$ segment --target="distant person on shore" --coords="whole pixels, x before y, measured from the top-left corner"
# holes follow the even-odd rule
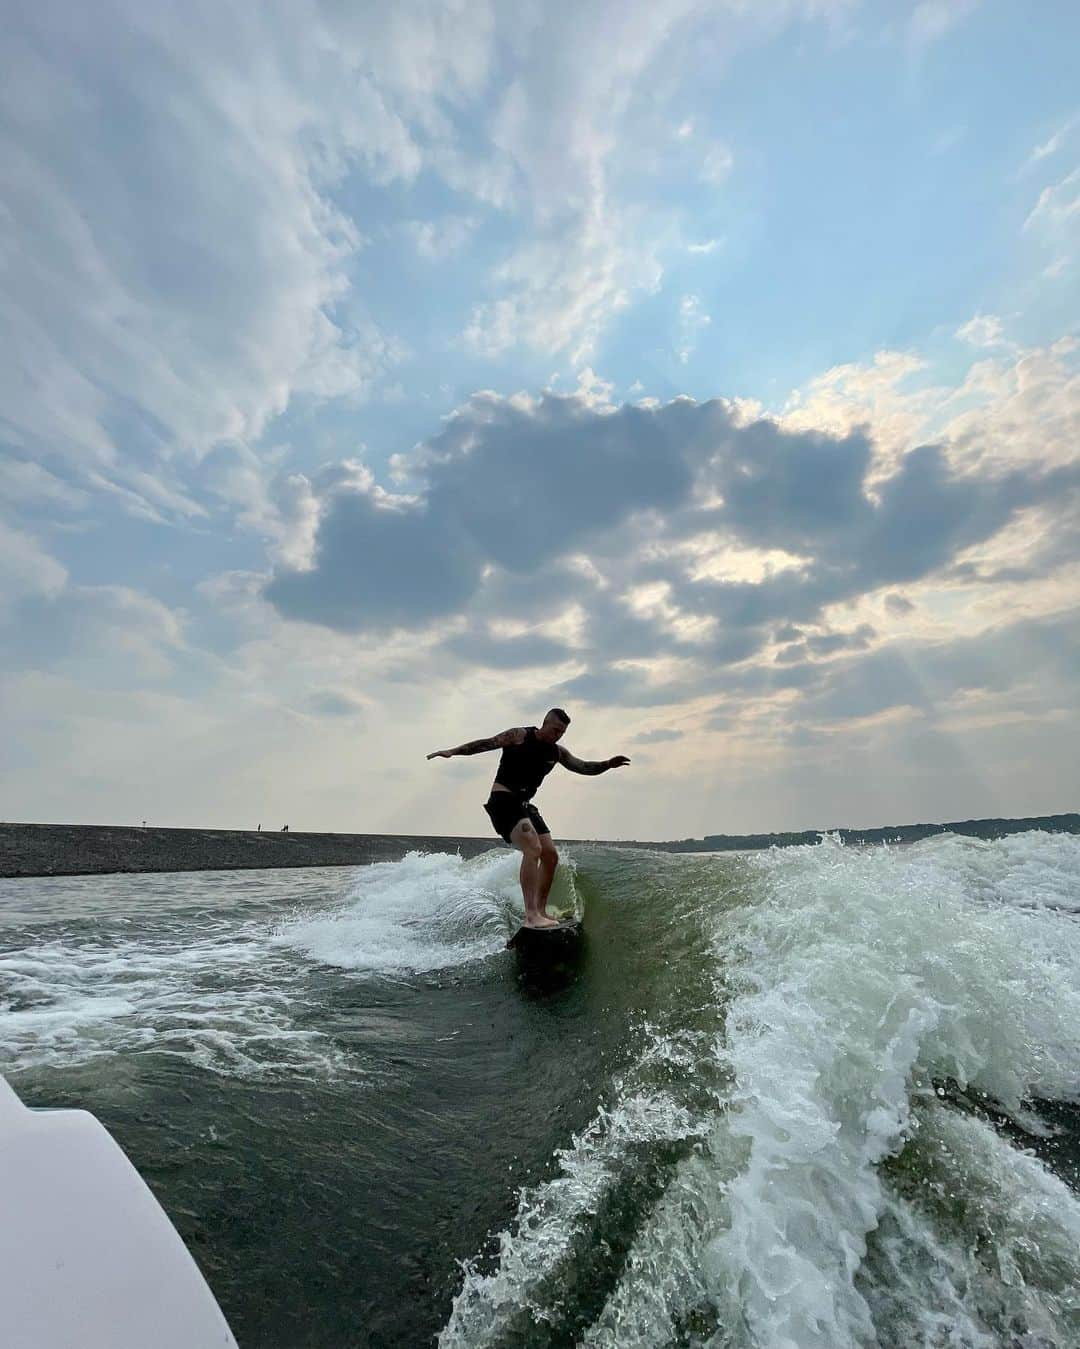
[[[599,762],[582,761],[558,744],[571,720],[560,707],[548,711],[541,726],[516,727],[489,738],[470,741],[455,748],[429,753],[427,759],[469,755],[500,749],[502,753],[488,801],[483,805],[498,835],[523,854],[520,871],[520,880],[525,909],[526,927],[558,927],[558,921],[546,913],[546,904],[559,858],[548,826],[531,801],[537,789],[557,762],[572,772],[592,776],[630,764],[630,759],[621,755]]]

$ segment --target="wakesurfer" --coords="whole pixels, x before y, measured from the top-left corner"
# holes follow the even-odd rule
[[[515,727],[492,737],[471,741],[452,749],[428,753],[427,760],[482,753],[498,749],[502,752],[489,798],[484,806],[498,835],[522,854],[520,881],[525,908],[525,927],[557,927],[559,922],[545,911],[559,857],[549,829],[532,800],[542,781],[557,763],[571,771],[583,775],[597,775],[631,763],[623,754],[603,761],[583,761],[559,743],[571,720],[562,708],[553,708],[546,714],[540,727]]]

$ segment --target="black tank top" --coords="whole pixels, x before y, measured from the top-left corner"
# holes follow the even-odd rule
[[[555,744],[537,739],[536,727],[527,727],[524,741],[519,745],[506,746],[503,750],[495,778],[496,782],[518,793],[526,800],[531,799],[546,775],[551,771],[558,759],[558,752]]]

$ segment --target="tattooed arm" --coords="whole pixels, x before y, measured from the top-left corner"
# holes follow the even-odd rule
[[[558,758],[561,765],[573,772],[584,775],[599,775],[611,769],[629,765],[630,761],[626,756],[619,755],[605,761],[584,761],[577,758],[567,749],[560,745],[558,749]]]
[[[460,755],[472,755],[504,748],[510,745],[521,744],[525,737],[525,728],[517,726],[494,736],[470,741],[452,749],[432,752],[426,756],[429,760],[437,757],[448,758]]]

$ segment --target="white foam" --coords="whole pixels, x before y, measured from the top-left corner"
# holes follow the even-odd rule
[[[944,847],[856,850],[827,845],[767,855],[758,861],[769,895],[735,932],[744,961],[745,985],[729,1012],[728,1056],[736,1076],[733,1116],[718,1126],[749,1143],[750,1161],[728,1192],[729,1226],[709,1246],[708,1269],[717,1302],[737,1301],[759,1343],[805,1347],[859,1345],[875,1334],[871,1313],[855,1281],[884,1204],[878,1163],[902,1146],[911,1124],[911,1092],[934,1077],[949,1077],[1017,1111],[1027,1095],[1063,1096],[1075,1089],[1080,1058],[1080,927],[1048,908],[1023,909],[971,896],[971,857],[978,856],[981,876],[1011,876],[1019,847],[949,842]],[[1052,869],[1038,867],[1028,847],[1026,864],[1041,876]]]
[[[327,908],[326,876],[321,889],[279,873],[258,883],[208,877],[137,879],[110,888],[112,907],[92,886],[86,910],[70,884],[56,896],[47,916],[54,928],[73,922],[62,935],[43,938],[32,925],[23,931],[19,945],[0,954],[0,1058],[6,1072],[83,1064],[115,1054],[148,1053],[175,1055],[226,1077],[364,1075],[364,1066],[355,1049],[345,1053],[327,1036],[302,1024],[310,1014],[312,961],[359,973],[390,976],[469,965],[500,951],[522,912],[516,855],[500,849],[467,862],[458,856],[413,854],[400,862],[363,867],[351,874],[348,897]],[[267,919],[267,895],[303,893],[306,907],[283,920]],[[573,863],[567,858],[557,878],[553,907],[574,908]],[[140,936],[132,938],[125,908],[135,914]],[[154,909],[158,890],[169,899]]]
[[[350,896],[333,910],[291,920],[279,926],[274,941],[320,962],[346,969],[391,975],[438,971],[482,960],[503,951],[508,934],[522,921],[524,912],[518,875],[520,855],[499,849],[472,859],[440,854],[410,854],[400,862],[370,865],[357,873]],[[572,859],[563,857],[549,904],[553,913],[576,910]]]
[[[231,1076],[258,1076],[283,1070],[303,1076],[350,1069],[351,1064],[324,1036],[296,1024],[304,1002],[295,989],[295,969],[268,952],[264,926],[252,925],[224,936],[181,938],[160,933],[152,939],[104,944],[96,941],[54,940],[0,955],[0,977],[7,992],[7,1007],[0,1021],[0,1054],[7,1072],[54,1066],[75,1066],[117,1054],[149,1052],[176,1055],[212,1071]]]
[[[871,1309],[879,1340],[883,1345],[946,1344],[973,1349],[997,1349],[1009,1327],[1008,1344],[1063,1347],[1077,1342],[1080,1329],[1080,1200],[1060,1179],[982,1120],[931,1106],[923,1114],[903,1178],[886,1178],[872,1257],[861,1273],[861,1285]]]
[[[969,897],[1025,909],[1044,907],[1070,913],[1080,913],[1080,835],[1035,831],[989,841],[954,835],[941,835],[920,846],[956,879],[960,881]]]

